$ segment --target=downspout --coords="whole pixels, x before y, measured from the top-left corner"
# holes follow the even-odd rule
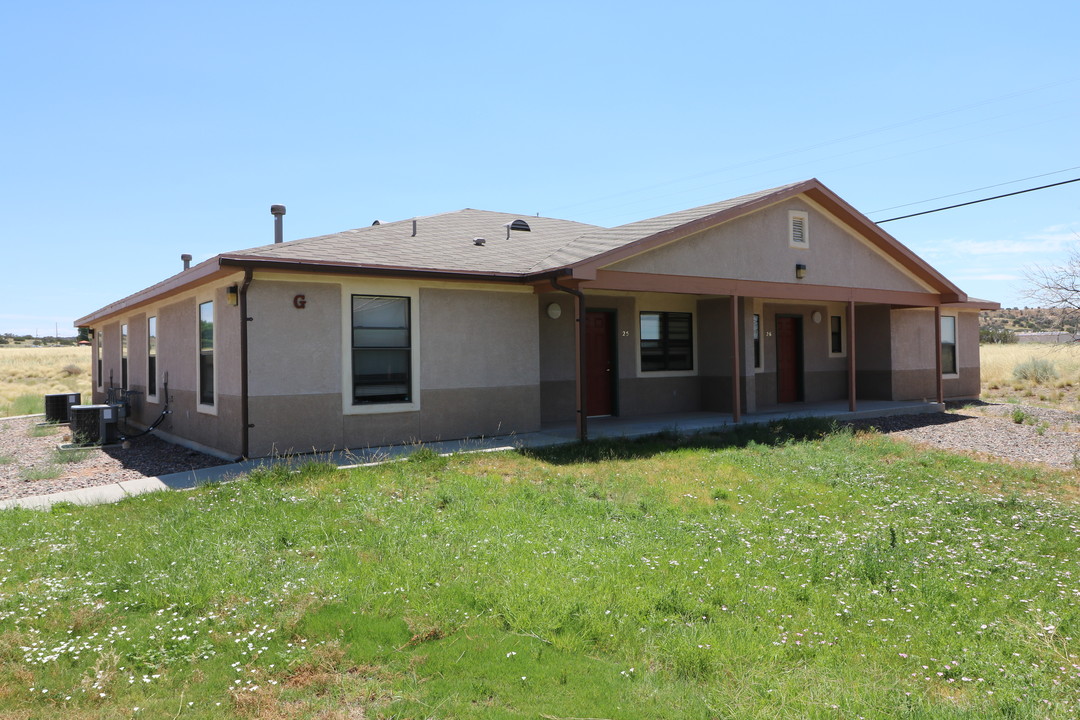
[[[578,289],[558,284],[557,277],[553,277],[549,280],[553,288],[571,294],[575,297],[575,313],[578,332],[576,342],[576,357],[577,361],[576,378],[577,382],[576,415],[577,434],[580,441],[588,440],[586,400],[587,396],[586,369],[586,314],[584,294]]]
[[[239,291],[239,306],[241,319],[240,330],[240,362],[241,366],[240,389],[242,438],[241,455],[245,460],[249,457],[249,444],[250,438],[248,380],[248,323],[251,319],[248,315],[247,292],[252,279],[252,271],[251,267],[244,267],[244,279]]]

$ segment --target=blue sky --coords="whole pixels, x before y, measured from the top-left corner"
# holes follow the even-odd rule
[[[271,203],[286,203],[285,237],[292,239],[466,207],[551,216],[610,226],[815,176],[874,220],[1080,176],[1080,52],[1076,38],[1080,9],[1076,2],[936,2],[898,3],[371,3],[363,2],[11,3],[0,26],[0,135],[4,147],[0,171],[0,332],[50,334],[74,319],[176,272],[185,251],[198,259],[272,241]],[[1057,262],[1080,243],[1080,183],[883,225],[971,295],[1024,306],[1024,267]],[[1039,175],[1043,177],[892,210],[886,208]]]

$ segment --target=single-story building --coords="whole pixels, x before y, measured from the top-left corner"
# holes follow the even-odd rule
[[[529,432],[575,421],[582,437],[592,416],[652,416],[705,410],[741,416],[807,403],[843,400],[854,410],[861,399],[916,400],[975,397],[980,393],[978,310],[998,308],[996,303],[969,299],[958,287],[815,179],[608,229],[565,220],[468,209],[364,227],[325,236],[280,242],[281,206],[274,206],[279,230],[277,243],[221,254],[79,319],[76,326],[92,329],[94,401],[103,402],[110,385],[136,391],[129,423],[148,425],[169,405],[162,432],[231,455],[247,457]]]

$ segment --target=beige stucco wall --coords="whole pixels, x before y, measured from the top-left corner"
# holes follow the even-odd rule
[[[537,297],[531,293],[452,284],[352,279],[337,282],[256,276],[249,292],[249,339],[251,455],[367,447],[414,441],[419,442],[534,431],[540,423]],[[413,402],[405,406],[352,406],[350,380],[351,354],[349,337],[351,298],[355,293],[412,297],[414,342]],[[303,293],[307,306],[297,310],[292,299]]]
[[[421,348],[421,386],[425,389],[453,389],[534,385],[539,382],[540,368],[536,347],[538,335],[537,296],[532,294],[434,288],[420,288]]]
[[[935,317],[933,309],[919,308],[915,309],[896,309],[891,312],[892,340],[892,379],[893,399],[900,400],[934,399],[937,393],[935,373],[938,348],[936,341]],[[946,399],[977,397],[981,391],[979,370],[978,311],[957,311],[944,309],[942,315],[957,315],[957,350],[958,372],[955,376],[946,375],[943,379],[943,392]]]
[[[239,454],[241,447],[240,421],[239,311],[226,302],[226,287],[235,281],[229,280],[203,289],[140,308],[127,315],[113,319],[94,330],[99,333],[104,329],[103,379],[107,389],[111,371],[115,385],[121,385],[120,325],[128,324],[128,388],[139,392],[132,404],[131,425],[135,427],[148,425],[158,418],[165,406],[164,377],[168,375],[169,405],[170,413],[159,427],[163,432],[230,454]],[[215,312],[215,380],[216,402],[208,413],[198,405],[197,365],[198,304],[213,299]],[[158,343],[157,356],[158,398],[155,402],[147,397],[147,319],[150,315],[158,317]],[[97,391],[95,384],[94,402],[104,402],[106,393]]]
[[[249,396],[337,394],[341,391],[342,335],[341,330],[341,287],[340,283],[288,282],[258,279],[252,282],[248,290],[249,336]],[[304,295],[304,308],[296,308],[294,297]]]
[[[928,288],[896,265],[866,241],[850,232],[808,200],[794,198],[750,215],[735,219],[687,238],[611,265],[610,270],[660,274],[726,278],[789,283],[796,282],[794,272],[796,263],[807,265],[806,284],[923,292]],[[791,210],[808,212],[809,248],[794,248],[789,245],[789,214]]]

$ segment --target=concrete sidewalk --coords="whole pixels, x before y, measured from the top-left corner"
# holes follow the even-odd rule
[[[154,477],[149,477],[46,495],[31,496],[0,501],[0,510],[17,507],[44,510],[59,502],[86,505],[110,503],[150,492],[191,489],[206,484],[227,481],[259,468],[282,464],[302,465],[314,460],[331,462],[343,469],[377,464],[402,459],[422,448],[441,454],[500,451],[565,444],[577,441],[575,425],[568,424],[546,428],[539,432],[516,435],[370,448],[361,450],[275,458],[262,458]],[[732,415],[723,413],[697,412],[677,415],[634,418],[589,418],[589,439],[642,437],[665,431],[673,431],[686,434],[734,427]],[[902,414],[942,413],[944,406],[933,402],[862,401],[858,412],[848,412],[846,401],[785,408],[781,411],[758,413],[743,418],[738,424],[761,424],[783,419],[806,417],[829,417],[841,420],[861,419]]]

